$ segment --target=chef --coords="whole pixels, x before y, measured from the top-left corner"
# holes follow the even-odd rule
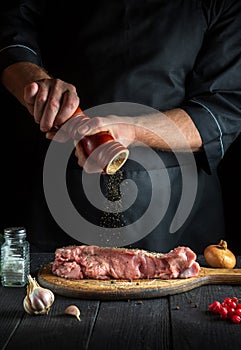
[[[26,113],[32,116],[33,124],[38,124],[38,151],[34,152],[36,168],[33,172],[33,197],[31,219],[29,226],[30,241],[38,250],[51,251],[62,245],[84,243],[89,244],[138,247],[154,251],[166,252],[179,245],[187,245],[199,254],[207,245],[225,237],[221,191],[216,168],[241,130],[241,44],[241,2],[232,0],[220,1],[161,1],[157,0],[137,1],[114,1],[110,0],[81,2],[50,1],[7,1],[0,5],[0,66],[2,87],[19,101],[20,119]],[[78,128],[79,141],[85,136],[105,130],[131,151],[129,158],[116,174],[110,176],[101,171],[92,160],[88,161],[80,141],[75,143],[75,147],[69,148],[73,143],[61,129],[62,125],[68,121],[79,105],[91,118]],[[62,168],[66,166],[66,189],[64,184]],[[26,108],[23,113],[21,104]]]

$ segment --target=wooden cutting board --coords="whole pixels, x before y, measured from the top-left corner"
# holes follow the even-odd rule
[[[143,299],[154,298],[185,292],[200,286],[210,284],[241,284],[241,269],[230,269],[208,268],[202,267],[198,276],[186,279],[174,279],[170,280],[152,279],[135,280],[131,281],[125,280],[95,280],[91,279],[75,280],[70,280],[53,275],[51,271],[51,263],[42,266],[38,273],[37,279],[40,285],[51,290],[56,294],[68,297],[84,299],[113,300]]]

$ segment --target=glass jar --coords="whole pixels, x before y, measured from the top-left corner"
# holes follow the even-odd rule
[[[0,234],[0,279],[1,277],[1,247],[4,242],[4,239],[2,234]]]
[[[3,286],[18,287],[25,286],[27,282],[27,277],[30,272],[30,250],[29,243],[26,239],[26,229],[23,227],[12,227],[4,229],[4,237],[5,241],[1,247],[1,281]]]

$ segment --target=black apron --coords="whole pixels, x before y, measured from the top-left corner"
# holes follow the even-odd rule
[[[62,198],[57,184],[55,195],[55,208],[59,207],[59,212],[55,215],[51,210],[51,206],[45,196],[43,182],[43,169],[39,168],[34,181],[31,222],[29,229],[31,236],[31,241],[37,250],[53,251],[58,247],[70,244],[94,244],[106,246],[122,246],[147,249],[154,251],[166,252],[179,245],[186,245],[201,254],[206,246],[224,237],[225,233],[223,217],[222,199],[219,181],[217,174],[208,175],[201,167],[203,154],[195,154],[195,160],[198,168],[193,173],[193,164],[185,154],[181,158],[177,159],[174,153],[155,151],[157,157],[161,159],[160,164],[148,163],[150,155],[145,153],[145,149],[139,148],[130,151],[130,160],[114,175],[108,175],[102,174],[97,176],[92,174],[85,174],[91,195],[95,198],[95,190],[100,190],[104,197],[113,203],[112,211],[102,210],[88,198],[88,191],[83,190],[82,169],[79,168],[73,155],[70,158],[66,174],[66,184],[70,200],[82,221],[79,225],[75,225],[74,220],[67,210],[66,203]],[[123,209],[119,202],[123,196],[123,190],[131,202],[128,207]],[[148,168],[136,163],[133,159],[142,159],[146,157]],[[90,225],[95,227],[98,236],[93,236]],[[58,181],[58,173],[56,173],[56,184]],[[133,157],[132,153],[138,153]],[[191,195],[189,191],[194,191]]]

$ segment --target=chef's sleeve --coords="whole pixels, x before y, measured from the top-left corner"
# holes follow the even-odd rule
[[[44,5],[45,1],[24,1],[8,0],[6,1],[2,1],[0,5],[0,72],[2,72],[5,68],[14,63],[25,61],[34,63],[38,65],[42,65],[41,56],[38,44],[38,25],[41,25],[41,12]]]
[[[210,172],[214,171],[228,148],[241,131],[241,22],[241,1],[228,0],[217,2],[216,8],[210,8],[206,13],[206,19],[208,22],[208,28],[200,51],[197,57],[193,70],[187,78],[186,87],[186,99],[182,107],[190,116],[198,129],[201,136],[206,158],[206,171]]]

